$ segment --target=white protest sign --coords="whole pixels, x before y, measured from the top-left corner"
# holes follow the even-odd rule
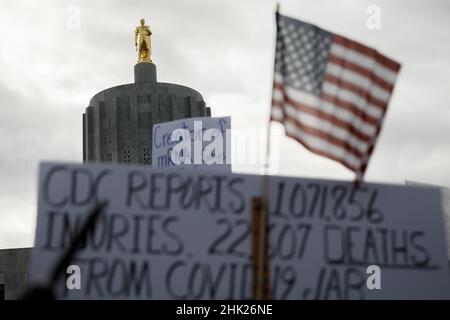
[[[156,124],[153,126],[152,145],[152,167],[161,168],[170,168],[175,167],[184,169],[186,168],[202,170],[220,170],[226,172],[231,172],[230,131],[231,121],[230,117],[201,117],[197,118],[189,118]]]
[[[37,229],[30,273],[31,285],[44,280],[57,259],[68,246],[71,238],[85,217],[85,213],[95,200],[109,200],[109,205],[99,218],[94,232],[89,235],[71,264],[80,266],[81,288],[69,290],[63,278],[57,286],[57,297],[72,299],[252,299],[251,240],[251,200],[260,190],[261,176],[213,173],[187,170],[163,171],[145,166],[118,166],[95,164],[84,165],[44,163],[40,165]],[[269,177],[269,244],[271,297],[275,299],[438,299],[449,298],[450,281],[439,195],[437,189],[377,184],[365,184],[357,190],[346,182],[280,177]]]
[[[440,191],[441,197],[441,203],[443,211],[444,220],[444,224],[447,237],[447,247],[449,258],[450,256],[450,188],[436,185],[429,184],[421,182],[406,180],[404,184],[411,186],[416,186],[436,188]]]

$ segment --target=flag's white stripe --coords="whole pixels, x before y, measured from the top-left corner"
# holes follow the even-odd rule
[[[379,108],[368,103],[365,99],[354,93],[336,85],[332,83],[324,81],[322,91],[332,96],[335,96],[341,100],[351,103],[358,109],[374,118],[380,118],[383,116],[383,112]],[[296,94],[291,96],[294,100],[301,101],[305,104],[312,106],[316,106],[321,104],[321,99],[314,95],[303,92],[299,90],[295,90]],[[342,112],[338,110],[334,111],[330,110],[336,108],[336,109],[345,110],[340,107],[335,107],[335,105],[328,102],[323,101],[322,103],[324,107],[329,109],[332,113],[337,112]],[[279,73],[275,73],[274,76],[276,83],[283,83],[283,77]],[[354,116],[350,111],[345,111],[350,113]]]
[[[341,159],[348,163],[351,167],[357,168],[361,165],[361,160],[356,157],[348,152],[344,149],[332,143],[317,137],[307,134],[301,130],[297,127],[293,123],[289,121],[285,121],[284,124],[287,133],[303,141],[312,148],[316,149],[320,151],[325,152],[339,159]]]
[[[369,146],[369,144],[361,140],[350,132],[342,128],[335,125],[331,122],[322,119],[316,116],[300,111],[294,107],[289,104],[285,104],[285,111],[288,116],[296,120],[301,124],[305,126],[310,127],[323,132],[330,136],[332,136],[347,143],[362,153],[366,152]]]
[[[274,74],[274,80],[277,84],[278,83],[282,84],[283,82],[283,77],[280,73],[276,72]]]
[[[322,87],[322,91],[327,94],[345,102],[350,103],[358,109],[371,116],[375,118],[381,118],[383,115],[383,111],[379,108],[375,106],[370,103],[368,103],[366,99],[351,91],[345,89],[335,84],[330,82],[324,81]]]
[[[381,64],[371,57],[336,43],[332,43],[330,47],[330,52],[331,54],[350,62],[361,66],[367,69],[372,72],[376,75],[384,80],[389,83],[394,84],[397,76],[397,73],[385,67]]]
[[[273,94],[272,99],[276,101],[283,101],[283,95],[282,91],[275,88],[273,91]]]
[[[274,119],[280,121],[284,120],[283,114],[283,110],[289,117],[296,120],[300,123],[311,128],[319,130],[330,136],[332,136],[342,141],[347,143],[357,150],[363,154],[365,154],[369,147],[369,143],[361,140],[350,132],[343,128],[335,125],[333,123],[315,116],[298,110],[294,107],[288,104],[284,104],[284,109],[278,106],[273,106],[271,114]]]
[[[376,127],[363,121],[353,113],[347,110],[338,107],[331,103],[324,101],[313,95],[297,90],[287,87],[285,87],[286,94],[293,100],[306,105],[316,110],[321,111],[326,114],[334,117],[347,123],[352,125],[356,129],[361,132],[369,136],[373,136],[376,132]],[[283,93],[279,90],[274,90],[273,95],[273,99],[280,102],[284,101],[283,97]]]
[[[281,108],[277,106],[272,106],[271,112],[271,116],[276,120],[283,120],[283,113],[282,108]]]
[[[291,120],[283,118],[283,113],[280,107],[274,106],[272,110],[273,119],[281,121],[285,127],[287,132],[303,141],[311,147],[320,151],[325,152],[341,160],[345,160],[348,164],[356,169],[362,164],[362,160],[338,145],[333,144],[333,143],[316,136],[308,134],[296,126]]]
[[[370,93],[374,97],[384,102],[388,102],[391,95],[389,91],[382,88],[372,82],[370,78],[364,76],[349,69],[347,69],[335,63],[329,62],[326,68],[325,73],[341,79],[358,87]]]
[[[295,119],[304,125],[324,132],[330,135],[333,135],[344,141],[349,141],[349,143],[362,152],[364,152],[368,149],[365,141],[360,139],[357,135],[353,134],[349,129],[339,125],[335,122],[299,109],[285,101],[274,98],[273,101],[283,103],[286,114]],[[365,134],[369,137],[373,136],[376,132],[376,128],[369,125],[361,125],[362,122],[356,117],[345,122],[350,125],[361,133]],[[274,115],[278,118],[282,118],[283,114],[277,111]],[[312,107],[317,110],[321,109],[316,106]],[[358,127],[356,122],[357,120],[360,127]],[[338,117],[334,117],[340,120]]]

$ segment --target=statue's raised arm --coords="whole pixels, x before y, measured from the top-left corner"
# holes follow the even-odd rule
[[[141,18],[140,22],[140,26],[136,27],[135,34],[135,44],[138,54],[138,63],[145,62],[152,63],[151,56],[151,37],[152,31],[151,33],[150,27],[145,25],[145,20]]]

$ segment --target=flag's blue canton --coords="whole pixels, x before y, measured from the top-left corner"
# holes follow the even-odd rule
[[[286,17],[280,15],[278,23],[277,40],[275,63],[275,71],[282,75],[284,85],[308,92],[320,96],[321,88],[331,43],[331,33],[323,30],[313,25],[299,21]]]

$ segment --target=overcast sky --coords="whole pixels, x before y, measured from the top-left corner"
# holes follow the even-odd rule
[[[190,86],[201,93],[214,116],[231,115],[233,129],[265,128],[271,93],[275,27],[274,22],[275,1],[254,0],[150,1],[15,0],[1,2],[0,13],[0,248],[33,246],[36,214],[37,167],[40,160],[82,161],[82,114],[92,96],[97,92],[112,86],[132,82],[135,59],[133,32],[141,17],[145,17],[153,32],[153,57],[158,69],[158,80]],[[317,1],[281,0],[281,13],[313,23],[374,47],[403,64],[378,143],[366,174],[366,180],[404,184],[405,179],[450,186],[450,1],[440,0],[429,1],[329,0]],[[355,175],[339,164],[308,152],[297,143],[285,137],[279,124],[273,124],[273,139],[279,142],[279,174],[349,180]],[[367,7],[373,4],[381,8],[381,30],[371,30],[366,27]],[[70,28],[72,20],[73,8],[80,8],[80,29]],[[235,171],[255,172],[249,168],[234,167]]]

